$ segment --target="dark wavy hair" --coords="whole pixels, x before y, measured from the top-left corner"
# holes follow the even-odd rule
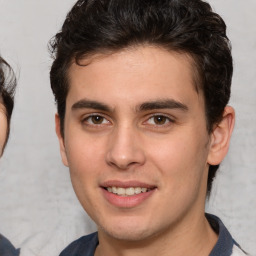
[[[8,63],[0,56],[0,102],[4,107],[5,113],[7,120],[7,124],[6,139],[3,148],[2,152],[0,152],[0,154],[2,154],[4,150],[8,140],[10,131],[10,123],[14,105],[14,97],[16,85],[16,78],[12,69]]]
[[[97,53],[109,53],[118,51],[122,49],[138,45],[154,45],[169,50],[189,54],[194,62],[194,71],[196,75],[196,90],[202,90],[204,96],[207,127],[210,134],[214,126],[222,119],[223,111],[229,100],[233,68],[230,42],[226,34],[226,26],[222,18],[214,12],[209,4],[201,0],[78,0],[68,14],[60,32],[50,41],[49,48],[54,60],[50,72],[51,87],[57,104],[57,109],[60,119],[62,136],[64,136],[64,123],[67,93],[69,89],[68,74],[69,67],[74,60],[78,64],[82,59]],[[207,192],[210,193],[215,174],[219,166],[209,167],[208,183]]]

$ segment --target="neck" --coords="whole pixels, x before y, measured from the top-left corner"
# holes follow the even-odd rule
[[[127,241],[119,240],[110,236],[102,230],[99,230],[99,245],[96,250],[95,256],[102,256],[106,255],[119,256],[153,256],[157,255],[162,256],[170,256],[168,255],[181,256],[186,255],[195,256],[200,255],[205,256],[209,255],[217,240],[217,236],[210,226],[203,213],[202,215],[191,219],[186,223],[183,224],[181,229],[181,223],[167,228],[162,232],[155,235],[144,240],[136,241]]]

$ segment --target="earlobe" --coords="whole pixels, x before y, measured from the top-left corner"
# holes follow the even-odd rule
[[[229,146],[232,133],[234,127],[235,119],[235,112],[233,108],[229,106],[226,106],[223,115],[222,119],[216,126],[213,131],[211,135],[211,140],[208,158],[208,164],[213,165],[219,165],[226,155],[228,151]]]
[[[56,134],[58,138],[60,147],[60,152],[63,164],[68,167],[68,163],[66,153],[64,141],[64,139],[61,133],[60,119],[58,114],[55,114],[55,128]]]

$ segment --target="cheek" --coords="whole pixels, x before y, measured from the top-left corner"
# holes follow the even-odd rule
[[[154,151],[150,156],[151,160],[150,160],[154,167],[159,171],[161,179],[160,180],[161,199],[164,204],[168,202],[163,214],[170,213],[180,215],[185,212],[197,202],[203,205],[206,191],[206,176],[205,174],[207,169],[206,162],[207,155],[205,151],[205,145],[199,142],[195,139],[189,141],[183,137],[181,138],[173,139],[156,147]],[[175,209],[175,213],[173,213],[173,209]]]
[[[94,208],[98,208],[99,199],[97,193],[94,193],[99,189],[98,184],[99,177],[104,170],[103,162],[104,158],[104,154],[100,144],[95,140],[90,140],[89,138],[83,139],[78,136],[77,138],[73,136],[71,141],[67,141],[66,147],[72,185],[77,196],[81,204],[90,216],[92,216],[92,212]]]
[[[69,165],[70,173],[73,185],[74,186],[78,186],[86,190],[89,187],[85,185],[90,183],[90,186],[96,187],[97,186],[95,178],[99,176],[104,170],[103,166],[104,156],[103,143],[105,142],[99,140],[88,137],[83,136],[73,136],[71,140],[66,141],[66,149],[67,157]]]
[[[103,153],[103,151],[99,144],[84,140],[86,141],[73,141],[72,144],[69,144],[68,147],[73,150],[67,152],[68,160],[70,164],[70,169],[73,170],[73,169],[78,172],[87,172],[87,170],[91,170],[96,169],[98,164],[102,161]]]
[[[155,165],[165,179],[163,179],[163,183],[172,183],[172,187],[176,189],[193,186],[198,183],[206,166],[207,160],[207,151],[205,146],[205,142],[201,139],[202,140],[197,139],[195,135],[193,136],[188,134],[187,136],[174,136],[171,138],[162,141],[153,147],[148,144],[148,153],[150,161]]]
[[[1,110],[2,106],[0,102],[0,128],[1,126],[0,133],[0,157],[3,149],[3,147],[4,145],[6,140],[7,126],[7,121],[6,116],[2,109]]]

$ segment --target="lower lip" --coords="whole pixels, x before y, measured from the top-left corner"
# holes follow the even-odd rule
[[[156,189],[153,189],[147,192],[142,193],[133,195],[131,196],[120,196],[116,194],[108,192],[106,189],[102,188],[103,194],[107,201],[111,204],[117,207],[122,208],[132,208],[137,206],[141,204],[150,197],[152,196]]]

